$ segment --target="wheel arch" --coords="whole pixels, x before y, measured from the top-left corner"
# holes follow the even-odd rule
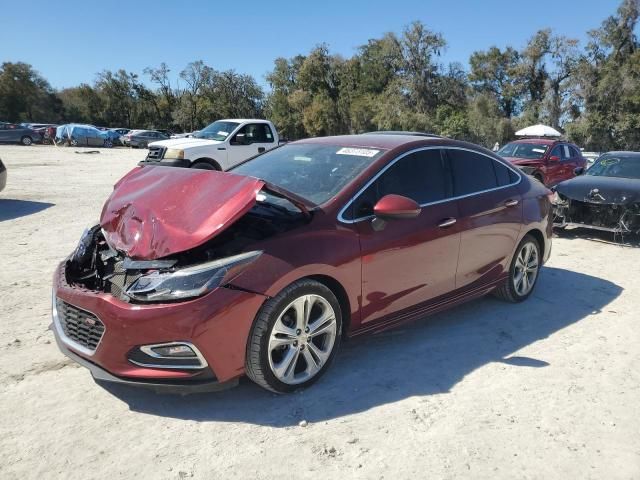
[[[191,162],[190,167],[192,167],[197,163],[208,163],[212,165],[216,170],[221,171],[222,171],[222,168],[219,162],[212,158],[206,157],[201,157]]]
[[[539,229],[535,228],[528,230],[523,237],[527,235],[530,235],[534,237],[538,243],[540,250],[541,255],[545,256],[544,255],[546,245],[545,244],[545,239],[543,234]]]
[[[318,282],[329,288],[336,297],[341,307],[342,319],[342,333],[344,338],[348,334],[351,323],[351,307],[347,292],[343,285],[336,279],[327,275],[319,274],[317,275],[312,275],[304,277]]]

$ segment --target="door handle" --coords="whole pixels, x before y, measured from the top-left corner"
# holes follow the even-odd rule
[[[437,225],[441,228],[445,228],[450,226],[456,223],[458,221],[454,218],[448,218],[443,220]]]
[[[263,153],[266,149],[265,147],[258,147],[258,153]]]
[[[505,206],[508,207],[512,207],[518,205],[519,201],[520,200],[514,199],[510,199],[505,202]]]

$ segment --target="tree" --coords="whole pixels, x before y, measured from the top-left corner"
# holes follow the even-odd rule
[[[180,78],[185,82],[187,86],[181,93],[181,100],[174,114],[175,120],[188,130],[193,131],[203,123],[201,116],[201,111],[203,100],[201,95],[203,87],[210,81],[213,71],[211,67],[205,65],[203,61],[200,60],[190,63],[180,73]]]
[[[62,105],[50,85],[31,65],[21,62],[14,63],[4,62],[0,67],[0,117],[11,122],[39,119],[46,119],[53,122],[58,121],[62,115]]]
[[[550,67],[547,80],[547,91],[546,106],[548,123],[555,128],[561,127],[561,121],[565,115],[570,113],[572,106],[568,103],[571,99],[575,84],[572,80],[572,76],[577,67],[579,59],[578,44],[578,40],[572,39],[562,36],[552,36],[549,40],[549,51]]]
[[[437,104],[437,98],[435,86],[438,74],[438,66],[435,62],[435,58],[440,56],[441,52],[446,47],[446,42],[441,34],[430,31],[420,22],[414,22],[404,30],[400,43],[403,55],[402,75],[406,83],[410,100],[418,112],[424,114],[434,111]]]
[[[469,79],[473,87],[479,92],[488,92],[495,97],[504,116],[510,118],[518,113],[522,99],[523,87],[521,83],[521,77],[519,73],[520,55],[514,48],[508,47],[502,52],[498,47],[494,46],[487,51],[477,51],[472,54],[469,61],[471,69]]]

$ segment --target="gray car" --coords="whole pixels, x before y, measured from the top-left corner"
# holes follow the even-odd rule
[[[20,143],[27,146],[37,142],[41,141],[42,137],[39,133],[28,127],[21,125],[2,122],[0,124],[0,143]]]
[[[122,137],[124,144],[134,148],[147,148],[149,143],[156,141],[168,139],[169,136],[161,132],[150,130],[143,130],[139,131],[134,131]]]
[[[7,176],[7,172],[6,168],[0,158],[0,191],[2,191],[6,185]]]

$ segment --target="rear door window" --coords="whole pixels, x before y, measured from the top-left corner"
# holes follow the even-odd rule
[[[450,160],[453,180],[453,195],[457,197],[493,189],[499,186],[496,169],[494,166],[495,161],[488,156],[466,150],[448,149],[447,154]],[[504,172],[501,172],[502,181],[505,181]]]
[[[573,157],[570,147],[567,145],[563,145],[562,147],[563,155],[562,159],[565,160],[567,160]]]

